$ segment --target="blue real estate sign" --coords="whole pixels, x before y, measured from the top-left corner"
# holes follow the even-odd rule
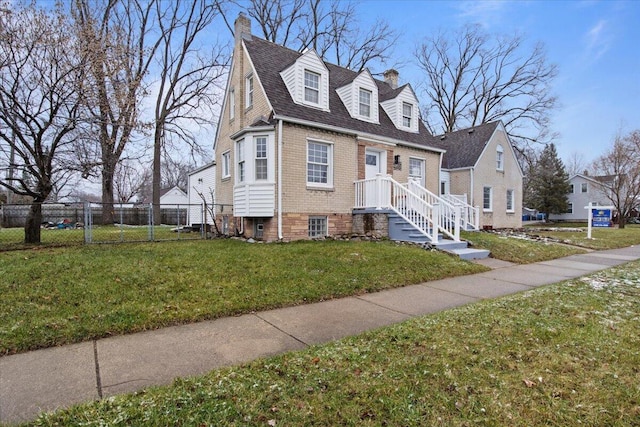
[[[611,209],[592,209],[592,227],[611,227]]]

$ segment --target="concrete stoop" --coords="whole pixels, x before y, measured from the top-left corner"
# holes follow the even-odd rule
[[[488,257],[490,253],[488,250],[469,248],[467,241],[456,242],[452,240],[446,239],[440,234],[438,237],[438,241],[435,245],[431,245],[431,240],[418,231],[410,224],[398,215],[393,214],[389,216],[389,236],[391,240],[411,242],[419,244],[428,245],[440,250],[450,253],[466,260],[483,259]]]

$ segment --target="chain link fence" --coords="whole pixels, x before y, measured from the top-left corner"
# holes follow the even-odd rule
[[[60,204],[52,203],[41,204],[42,212],[42,220],[40,228],[40,240],[42,245],[65,245],[102,243],[184,240],[193,240],[209,238],[217,234],[214,218],[216,211],[221,211],[220,207],[202,204],[189,205],[185,204],[161,204],[159,211],[160,221],[157,225],[154,220],[153,206],[149,204],[114,204],[106,210],[104,205],[99,203]],[[25,226],[32,204],[0,204],[0,250],[5,250],[25,247]],[[114,222],[105,224],[110,212]]]

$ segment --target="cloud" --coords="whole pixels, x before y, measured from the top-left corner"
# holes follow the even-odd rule
[[[590,60],[595,61],[604,55],[609,49],[612,43],[612,37],[609,30],[608,21],[602,19],[589,29],[585,36],[586,44],[586,55]]]
[[[487,28],[494,26],[499,23],[509,3],[510,2],[498,0],[489,0],[483,1],[471,0],[456,3],[456,8],[459,12],[457,15],[458,18],[467,22],[471,21],[471,22],[480,24],[482,27]]]

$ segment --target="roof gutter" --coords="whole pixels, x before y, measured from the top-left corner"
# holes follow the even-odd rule
[[[356,132],[351,129],[344,128],[336,126],[323,124],[316,122],[275,114],[273,118],[277,120],[285,121],[290,123],[312,127],[318,128],[329,131],[352,135],[358,138],[381,142],[393,145],[399,145],[442,153],[446,152],[446,150],[430,146],[422,145],[392,138],[384,137],[372,134]]]

